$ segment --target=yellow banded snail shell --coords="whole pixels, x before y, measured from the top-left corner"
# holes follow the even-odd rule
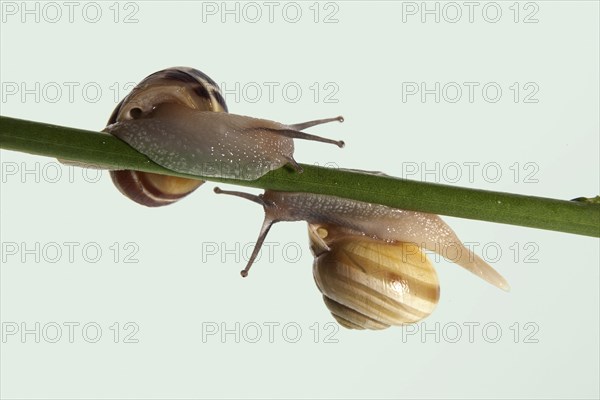
[[[176,67],[156,72],[141,81],[113,112],[104,131],[116,136],[159,165],[177,172],[195,175],[248,180],[254,180],[275,169],[288,164],[301,173],[302,169],[293,158],[294,147],[293,139],[303,139],[328,143],[343,147],[344,143],[301,132],[306,128],[333,121],[343,121],[342,117],[323,119],[288,125],[273,121],[238,115],[229,113],[223,97],[217,84],[205,74],[192,68]],[[145,206],[160,206],[172,203],[186,196],[203,183],[199,180],[172,177],[135,171],[114,171],[110,173],[115,184],[124,195]]]
[[[417,322],[427,316],[434,310],[439,298],[439,285],[436,272],[421,249],[433,251],[454,262],[495,286],[504,290],[509,290],[509,286],[505,279],[488,264],[464,246],[449,226],[436,215],[414,211],[410,211],[333,196],[298,192],[280,192],[267,190],[261,195],[256,196],[246,193],[222,190],[216,187],[214,192],[234,195],[251,200],[262,205],[265,211],[265,218],[250,260],[241,274],[246,277],[272,225],[278,221],[308,221],[311,250],[314,255],[313,276],[327,306],[339,323],[344,327],[358,329],[382,329],[392,325],[399,325]]]
[[[426,256],[415,243],[391,242],[379,240],[344,229],[334,225],[310,224],[309,229],[311,248],[314,256],[313,271],[314,280],[322,294],[325,304],[339,324],[349,329],[384,329],[392,325],[399,325],[417,322],[431,314],[439,301],[440,289],[436,271]],[[325,243],[329,249],[323,247],[321,243]]]

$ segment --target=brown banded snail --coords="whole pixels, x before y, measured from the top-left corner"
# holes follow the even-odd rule
[[[113,112],[104,131],[116,136],[158,164],[173,171],[195,175],[254,180],[270,171],[288,164],[298,171],[303,171],[293,157],[294,148],[293,139],[303,139],[335,144],[342,148],[344,143],[301,132],[306,128],[333,121],[343,121],[342,116],[288,125],[268,120],[230,114],[217,84],[205,74],[192,68],[176,67],[156,72],[143,80],[121,101]],[[170,204],[184,197],[201,185],[203,181],[135,171],[111,171],[112,180],[122,193],[136,202],[148,206],[160,206]]]
[[[439,284],[435,270],[421,249],[434,251],[448,260],[456,263],[495,286],[508,291],[509,286],[505,279],[483,260],[464,246],[450,227],[437,215],[400,209],[327,195],[296,192],[279,192],[267,190],[259,196],[215,188],[215,192],[236,195],[263,205],[265,212],[265,218],[253,252],[241,275],[247,275],[272,225],[278,221],[308,221],[310,245],[314,255],[313,276],[328,308],[342,326],[354,329],[383,329],[390,326],[413,323],[426,317],[434,310],[439,298]]]

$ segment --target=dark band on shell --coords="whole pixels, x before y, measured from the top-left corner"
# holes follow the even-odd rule
[[[217,84],[212,79],[202,72],[193,68],[183,67],[175,67],[156,72],[148,76],[137,85],[128,96],[123,99],[116,107],[108,120],[107,125],[113,124],[119,120],[118,116],[121,112],[124,104],[130,102],[132,98],[140,95],[140,92],[152,86],[165,85],[176,85],[185,87],[184,93],[192,94],[199,98],[203,99],[212,104],[208,107],[198,105],[194,108],[207,111],[221,110],[228,113],[228,108]]]

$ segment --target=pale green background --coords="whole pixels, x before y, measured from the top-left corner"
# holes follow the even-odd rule
[[[1,193],[1,231],[3,243],[97,242],[104,254],[99,263],[86,263],[78,252],[72,264],[66,254],[56,263],[7,257],[1,268],[1,318],[3,323],[97,322],[104,331],[99,343],[86,343],[78,330],[73,344],[64,337],[56,344],[11,336],[1,346],[1,395],[7,398],[201,398],[205,397],[440,398],[599,398],[599,252],[598,239],[491,223],[445,218],[465,242],[496,243],[504,253],[494,265],[511,283],[513,292],[503,293],[446,261],[436,263],[443,291],[438,309],[419,329],[462,326],[464,336],[456,343],[408,334],[399,327],[380,332],[337,331],[337,343],[324,343],[325,324],[332,320],[313,282],[304,223],[280,224],[274,228],[268,241],[302,247],[301,260],[287,263],[280,250],[258,264],[245,281],[237,275],[244,262],[231,255],[223,262],[215,255],[202,264],[202,243],[223,243],[232,248],[255,240],[263,214],[255,204],[213,195],[211,183],[177,205],[155,210],[140,207],[119,195],[105,172],[98,183],[88,183],[77,169],[71,182],[64,167],[58,184],[33,175],[4,177]],[[300,4],[304,14],[299,24],[286,23],[277,12],[274,23],[222,22],[215,16],[202,23],[202,8],[197,2],[138,2],[137,24],[112,23],[111,3],[101,3],[104,17],[96,24],[87,23],[76,13],[74,22],[38,23],[11,17],[1,26],[1,82],[28,83],[98,82],[104,94],[96,104],[86,101],[78,90],[71,104],[66,93],[55,103],[10,95],[2,105],[3,115],[96,130],[102,128],[115,104],[109,86],[134,82],[161,68],[183,64],[201,69],[219,83],[298,82],[305,92],[298,103],[285,102],[278,91],[273,104],[265,97],[255,103],[227,96],[231,112],[291,122],[343,114],[347,122],[310,130],[347,141],[346,149],[300,142],[295,158],[306,163],[326,163],[402,175],[403,163],[499,163],[503,176],[497,183],[487,182],[478,170],[472,182],[463,177],[459,185],[568,199],[599,194],[599,39],[597,2],[537,2],[539,24],[513,23],[512,2],[501,2],[502,20],[495,24],[485,22],[478,11],[474,23],[420,22],[416,16],[403,23],[401,2],[338,2],[337,24],[312,23],[311,2]],[[474,103],[401,101],[401,84],[405,82],[498,82],[505,91],[499,103],[489,104],[478,96]],[[258,343],[213,336],[202,342],[203,323],[251,326],[253,322],[265,327]],[[2,150],[2,167],[52,168],[52,160]],[[138,344],[113,343],[109,325],[131,321],[139,325]],[[514,82],[537,82],[537,104],[514,103],[508,88]],[[115,263],[109,248],[114,243],[138,243],[137,264]],[[336,82],[338,103],[314,102],[309,86],[316,82]],[[513,182],[512,164],[535,163],[538,183]],[[287,343],[279,328],[290,321],[299,324],[303,335],[297,343]],[[480,328],[491,321],[503,329],[498,343],[487,343]],[[524,263],[526,243],[537,246],[536,263]],[[525,343],[527,322],[537,325],[536,343]],[[270,344],[265,323],[281,323]],[[470,344],[465,323],[480,323]],[[310,326],[318,322],[321,335],[315,344]],[[516,263],[510,248],[516,241],[522,249]],[[511,327],[519,322],[521,335],[515,343]]]

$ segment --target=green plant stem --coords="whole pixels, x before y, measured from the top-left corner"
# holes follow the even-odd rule
[[[210,176],[194,176],[178,173],[159,166],[121,140],[107,134],[11,118],[2,116],[0,120],[0,148],[96,165],[111,169],[131,169],[162,174],[234,184],[251,187],[284,191],[299,191],[332,195],[404,209],[507,224],[559,231],[596,237],[600,237],[600,205],[588,202],[562,200],[465,188],[438,184],[414,181],[347,170],[332,169],[306,165],[302,165],[305,171],[301,174],[285,167],[271,172],[257,180],[251,181],[218,178]]]

